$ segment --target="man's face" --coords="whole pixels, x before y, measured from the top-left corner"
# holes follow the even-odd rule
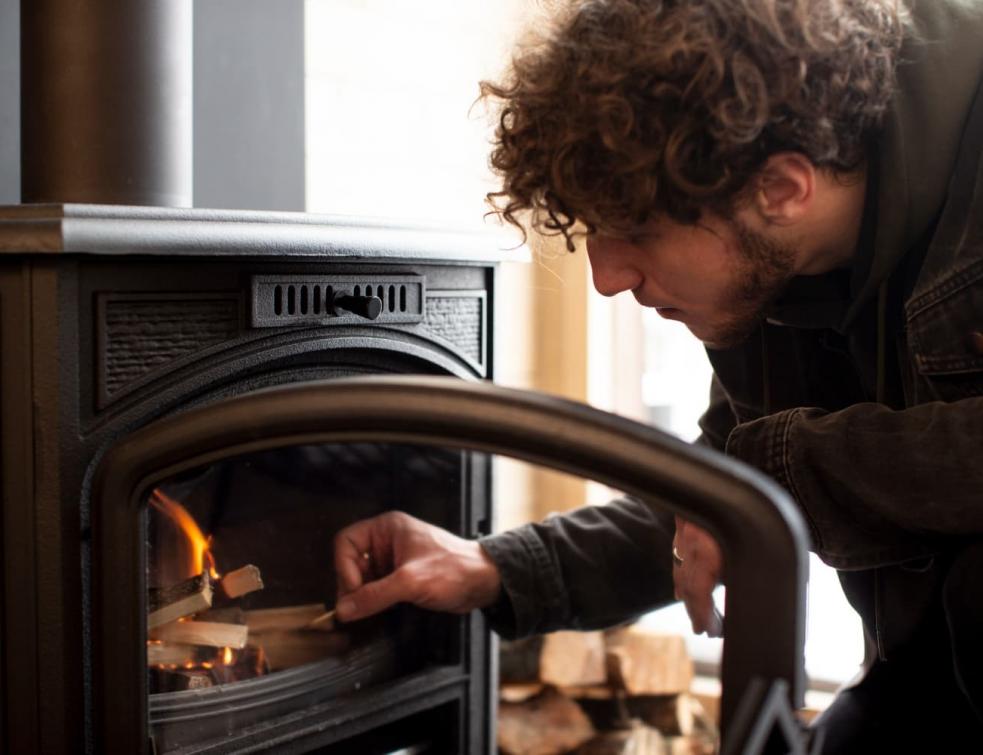
[[[707,214],[697,225],[684,225],[667,219],[651,222],[629,240],[595,233],[586,240],[596,290],[607,297],[629,289],[641,305],[654,308],[664,318],[680,321],[709,348],[725,348],[739,344],[756,327],[769,303],[776,297],[793,273],[796,251],[775,243],[737,219],[728,221]]]

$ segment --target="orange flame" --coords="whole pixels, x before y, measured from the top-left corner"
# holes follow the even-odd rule
[[[231,664],[234,658],[234,654],[231,647],[225,647],[223,652],[222,659],[222,663],[227,666]]]
[[[210,551],[211,538],[205,536],[192,516],[180,503],[168,496],[156,488],[148,501],[157,509],[174,521],[186,536],[192,545],[193,570],[192,575],[202,574],[207,564],[211,578],[218,579],[219,575],[215,567],[214,559]]]

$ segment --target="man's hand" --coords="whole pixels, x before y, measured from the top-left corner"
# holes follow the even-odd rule
[[[335,565],[338,576],[337,616],[342,621],[352,621],[378,613],[399,602],[408,602],[427,609],[461,614],[492,604],[497,598],[502,585],[497,567],[477,542],[460,538],[446,531],[400,512],[389,512],[356,523],[339,532],[335,539]]]
[[[684,602],[695,633],[707,632],[711,636],[721,636],[720,618],[713,603],[712,592],[721,579],[723,558],[718,544],[706,531],[676,516],[676,534],[673,541],[673,577],[676,597]]]

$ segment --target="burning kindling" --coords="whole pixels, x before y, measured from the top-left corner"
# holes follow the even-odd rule
[[[334,631],[333,611],[327,611],[322,603],[243,611],[238,599],[264,587],[259,567],[249,564],[220,575],[212,551],[212,539],[202,532],[194,518],[183,505],[158,489],[150,496],[150,505],[174,525],[182,536],[173,550],[178,553],[186,550],[187,564],[169,565],[172,574],[191,575],[148,590],[148,625],[147,662],[152,672],[154,691],[159,692],[199,688],[241,680],[314,661],[340,652],[347,647],[347,636]]]

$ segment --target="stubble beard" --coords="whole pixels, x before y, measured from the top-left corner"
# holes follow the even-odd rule
[[[794,249],[771,240],[734,220],[740,257],[736,280],[723,308],[727,313],[721,321],[711,326],[706,333],[694,333],[708,349],[727,349],[740,345],[758,327],[771,303],[776,299],[792,276],[795,257]]]

